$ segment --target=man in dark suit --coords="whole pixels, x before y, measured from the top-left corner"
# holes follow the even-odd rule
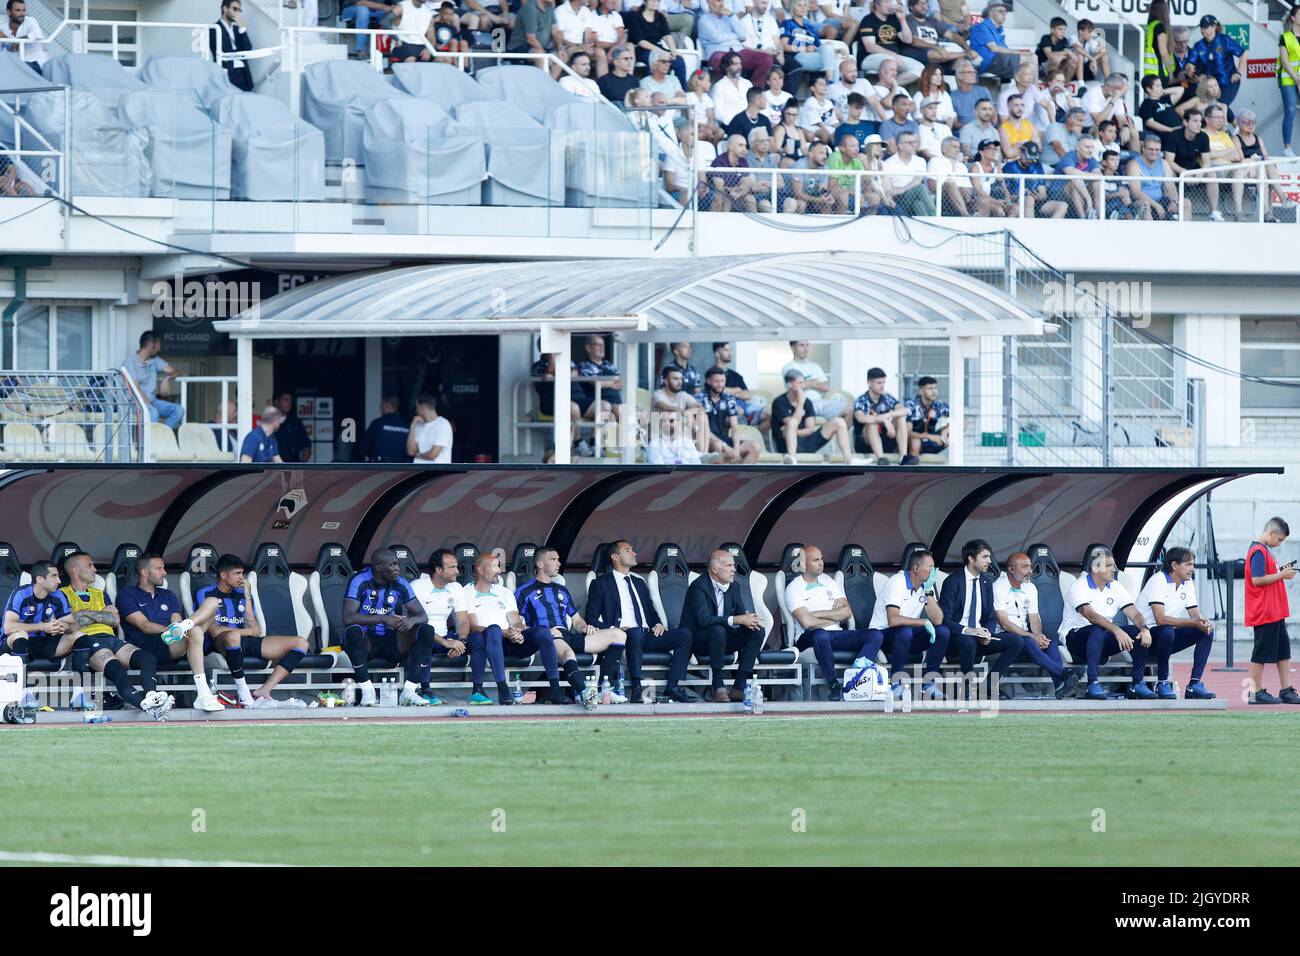
[[[962,672],[968,674],[974,670],[977,659],[997,655],[991,666],[990,678],[1000,680],[1005,671],[1020,655],[1024,646],[1024,637],[1004,631],[999,631],[993,596],[993,584],[988,572],[991,566],[992,554],[988,543],[979,538],[966,543],[962,550],[964,566],[962,571],[949,576],[942,585],[939,602],[950,637],[947,660],[958,659]]]
[[[659,617],[644,579],[632,573],[637,563],[636,553],[628,541],[620,539],[609,546],[611,571],[596,578],[588,591],[585,621],[596,628],[618,628],[625,632],[627,664],[630,683],[630,701],[641,703],[641,666],[645,651],[673,654],[664,693],[664,699],[683,703],[698,702],[700,698],[690,690],[679,686],[686,676],[691,656],[692,633],[683,626],[669,630]]]
[[[254,48],[243,23],[241,0],[222,0],[221,15],[215,31],[209,31],[209,47],[214,59],[227,71],[229,82],[240,90],[251,92],[253,88],[252,74],[246,60],[241,58],[218,60],[217,53],[218,40],[221,54],[228,54],[250,51]]]
[[[743,587],[735,586],[735,558],[726,550],[715,550],[710,556],[707,573],[698,577],[687,589],[681,624],[693,633],[695,655],[702,660],[707,653],[712,673],[712,700],[721,703],[743,701],[745,683],[754,672],[754,666],[765,639],[758,616],[753,610]],[[729,691],[724,689],[723,668],[726,654],[739,651],[739,658],[734,685]]]

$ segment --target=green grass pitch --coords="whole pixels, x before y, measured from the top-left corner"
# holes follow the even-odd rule
[[[0,845],[10,851],[312,864],[425,865],[512,864],[791,864],[1164,865],[1295,864],[1295,841],[1280,838],[1279,815],[1294,795],[1293,750],[1300,714],[1115,714],[970,716],[689,718],[324,723],[18,728],[0,734]]]

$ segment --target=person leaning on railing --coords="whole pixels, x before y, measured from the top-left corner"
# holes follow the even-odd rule
[[[1131,185],[1134,218],[1143,219],[1178,219],[1180,214],[1178,198],[1174,183],[1165,177],[1170,177],[1169,164],[1163,159],[1161,137],[1155,133],[1146,133],[1142,140],[1141,153],[1128,163],[1127,172]]]

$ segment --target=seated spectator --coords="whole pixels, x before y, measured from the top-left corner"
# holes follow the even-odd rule
[[[1089,90],[1082,99],[1081,106],[1090,115],[1092,127],[1108,119],[1114,119],[1119,126],[1119,141],[1122,148],[1130,149],[1137,140],[1137,129],[1129,112],[1126,100],[1128,80],[1122,73],[1112,73],[1107,75],[1105,82]]]
[[[787,390],[774,400],[772,412],[772,442],[774,450],[784,455],[783,463],[796,464],[795,453],[817,453],[831,440],[837,442],[844,465],[852,462],[851,450],[844,418],[832,417],[819,426],[812,400],[806,396],[804,375],[795,368],[787,368],[783,375]]]
[[[978,75],[975,67],[968,62],[963,62],[958,64],[955,70],[956,89],[950,94],[955,118],[951,124],[955,130],[961,130],[976,119],[976,108],[979,103],[986,101],[991,102],[991,96],[987,88],[978,83]],[[926,94],[932,95],[932,90],[926,90],[923,82],[922,87]],[[981,136],[977,139],[982,139],[987,137]]]
[[[877,134],[872,134],[864,141],[862,156],[863,168],[870,176],[864,177],[862,198],[864,211],[868,214],[895,214],[896,207],[893,199],[883,187],[883,161],[886,155],[886,149],[882,138]]]
[[[1184,114],[1184,126],[1181,133],[1172,135],[1169,143],[1165,144],[1164,156],[1173,176],[1181,176],[1184,172],[1206,168],[1209,164],[1210,140],[1203,128],[1204,116],[1199,109],[1192,108]],[[1193,198],[1206,195],[1206,184],[1208,177],[1199,176],[1188,182],[1183,194],[1190,204]]]
[[[867,389],[854,403],[854,421],[861,428],[855,431],[854,442],[856,451],[873,454],[876,464],[888,464],[885,453],[901,453],[900,465],[916,464],[918,460],[908,454],[909,428],[907,408],[885,390],[887,377],[883,369],[874,366],[867,373]]]
[[[1205,113],[1207,127],[1206,134],[1209,142],[1208,165],[1209,169],[1242,163],[1243,157],[1235,140],[1226,128],[1226,107],[1217,103],[1208,108]],[[1232,179],[1235,204],[1234,218],[1241,219],[1242,215],[1241,205],[1243,189],[1241,178],[1246,170],[1238,168],[1220,174],[1211,172],[1207,176],[1206,190],[1211,209],[1210,220],[1223,221],[1223,216],[1219,209],[1219,177]]]
[[[1268,178],[1269,166],[1265,165],[1270,158],[1264,143],[1257,133],[1257,114],[1252,110],[1243,110],[1238,117],[1238,131],[1235,137],[1244,162],[1251,164],[1238,182],[1234,183],[1234,199],[1238,198],[1238,190],[1244,190],[1246,180],[1258,177],[1260,183],[1257,195],[1259,204],[1264,206],[1264,221],[1273,222],[1274,218],[1264,197],[1269,187],[1262,182]]]
[[[693,635],[693,650],[698,662],[708,660],[711,672],[711,700],[722,703],[742,701],[765,637],[760,620],[752,608],[752,597],[735,580],[735,559],[728,551],[720,549],[711,552],[706,573],[699,576],[688,586],[680,622]],[[738,654],[735,677],[731,689],[725,689],[724,668],[727,654]]]
[[[862,657],[874,661],[881,647],[883,635],[864,626],[849,631],[845,626],[853,615],[842,588],[836,580],[826,573],[823,555],[819,547],[808,545],[794,559],[792,570],[796,573],[787,585],[783,597],[784,604],[794,621],[793,644],[801,652],[812,648],[823,678],[828,685],[829,699],[833,701],[843,700],[843,689],[835,663],[835,651],[850,651],[856,659]]]
[[[1048,129],[1043,141],[1041,154],[1045,165],[1053,167],[1068,153],[1074,150],[1083,133],[1086,115],[1082,109],[1075,109],[1066,114],[1063,122],[1053,123]]]
[[[263,409],[258,425],[246,435],[241,446],[240,463],[278,463],[282,462],[274,435],[282,420],[281,412],[273,405],[268,405]]]
[[[860,78],[858,66],[851,57],[840,61],[838,69],[838,77],[828,90],[828,96],[842,117],[848,117],[850,108],[849,103],[850,96],[855,93],[862,97],[864,109],[870,98],[874,97],[873,85],[864,78]]]
[[[892,174],[884,178],[883,189],[889,194],[899,214],[915,216],[931,216],[935,214],[935,200],[932,190],[934,185],[926,177],[926,161],[917,154],[918,136],[913,132],[901,132],[896,139],[897,151],[883,163],[883,169]]]
[[[822,38],[833,40],[841,40],[848,45],[855,35],[860,17],[856,11],[851,8],[850,0],[825,0],[819,5],[815,2],[811,3],[812,16],[820,25]]]
[[[692,107],[700,141],[716,144],[726,137],[716,119],[714,102],[709,92],[712,85],[711,76],[707,69],[700,69],[691,74],[688,84],[688,91],[686,95],[687,104]]]
[[[846,135],[850,135],[857,139],[860,147],[864,145],[868,137],[876,134],[880,124],[873,120],[864,120],[864,112],[868,103],[863,95],[855,92],[849,95],[846,101],[847,109],[844,122],[837,129],[837,135],[841,138]],[[846,60],[846,65],[852,62]]]
[[[611,71],[597,80],[597,84],[603,96],[611,102],[622,107],[629,93],[638,87],[638,82],[633,73],[635,62],[634,54],[629,47],[619,46],[610,51]]]
[[[999,177],[1002,168],[998,141],[987,138],[978,145],[976,158],[969,168],[972,176],[976,214],[980,216],[998,218],[1018,215],[1018,203],[1005,181]]]
[[[972,162],[977,159],[982,143],[990,140],[996,143],[1000,141],[1000,135],[996,122],[996,111],[991,99],[986,98],[978,103],[975,108],[975,118],[962,126],[959,136],[964,158]]]
[[[164,360],[159,357],[162,347],[162,336],[148,329],[139,336],[137,350],[127,355],[121,364],[135,382],[147,406],[151,422],[162,422],[175,432],[180,426],[184,417],[184,407],[161,397],[158,393],[169,394],[170,379],[178,377],[179,373]]]
[[[624,23],[626,30],[627,42],[634,51],[636,62],[652,66],[654,53],[667,53],[669,58],[669,68],[675,75],[680,85],[686,86],[685,61],[677,51],[670,21],[660,9],[660,0],[644,0],[641,6],[627,13]]]
[[[830,180],[831,190],[836,214],[844,214],[851,209],[860,215],[862,211],[860,199],[860,178],[852,176],[831,176]],[[860,154],[860,147],[857,139],[851,134],[844,134],[840,139],[839,148],[830,155],[827,164],[827,169],[861,171],[865,169]]]
[[[781,45],[785,56],[811,75],[820,74],[825,77],[835,69],[836,54],[830,45],[823,45],[819,27],[809,19],[809,0],[792,0],[789,18],[782,23]]]
[[[669,349],[672,356],[672,361],[665,364],[664,370],[674,369],[681,373],[683,390],[689,395],[699,398],[703,391],[704,385],[703,377],[690,363],[693,351],[692,343],[686,341],[669,343]]]
[[[937,399],[938,389],[937,380],[930,376],[922,376],[918,381],[918,394],[906,402],[909,431],[908,446],[910,456],[944,453],[949,445],[949,420],[950,410],[948,404]]]
[[[774,67],[768,74],[768,85],[764,92],[764,106],[762,111],[773,129],[781,123],[782,112],[788,103],[792,102],[792,94],[784,89],[785,72],[779,67]]]
[[[1133,155],[1122,149],[1119,143],[1118,124],[1113,120],[1108,120],[1098,124],[1096,133],[1099,151],[1104,152],[1108,147],[1113,146],[1118,150],[1121,156],[1121,161],[1125,161]]]
[[[918,122],[918,153],[928,160],[941,156],[943,141],[952,137],[952,131],[948,126],[937,121],[936,116],[940,103],[937,98],[928,98],[922,102],[921,116]]]
[[[725,53],[734,53],[740,56],[743,70],[752,74],[752,84],[762,88],[766,86],[767,71],[775,64],[771,54],[744,47],[744,31],[738,19],[728,12],[726,0],[708,0],[708,11],[700,16],[696,26],[698,38],[704,57],[715,71],[719,71]]]
[[[927,170],[936,185],[936,190],[942,190],[942,215],[967,217],[973,214],[974,206],[973,185],[961,157],[960,141],[954,136],[948,136],[941,143],[939,155],[929,160]]]
[[[1235,115],[1229,106],[1221,99],[1221,87],[1219,81],[1211,76],[1203,76],[1196,84],[1194,97],[1183,97],[1188,101],[1192,101],[1204,114],[1212,105],[1222,105],[1226,111],[1227,121],[1230,125],[1235,123]]]
[[[961,38],[964,46],[970,33],[973,18],[970,9],[965,0],[939,0],[938,4],[941,21]]]
[[[615,47],[625,45],[627,41],[625,28],[622,16],[618,11],[618,0],[594,0],[591,27],[594,36],[592,44],[596,68],[595,73],[597,77],[605,75],[609,68],[609,55]],[[680,81],[684,75],[684,68],[677,73]]]
[[[1018,94],[1013,94],[1007,101],[1008,115],[999,126],[1001,150],[1004,160],[1015,160],[1019,155],[1020,144],[1033,141],[1040,146],[1039,134],[1032,123],[1024,115],[1024,99]]]
[[[1143,136],[1141,153],[1128,163],[1127,173],[1129,177],[1134,209],[1134,218],[1145,219],[1178,219],[1180,212],[1175,184],[1170,181],[1160,181],[1170,176],[1169,165],[1163,158],[1161,137],[1154,133],[1148,133]]]
[[[834,141],[834,131],[842,119],[827,95],[827,82],[824,75],[817,75],[810,80],[809,95],[801,107],[798,119],[798,125],[809,133],[810,137],[828,145]]]
[[[599,376],[613,380],[601,382],[600,421],[621,420],[623,408],[619,371],[613,363],[606,359],[606,344],[604,336],[594,334],[587,336],[584,346],[585,357],[576,364],[575,375],[586,378]],[[582,419],[596,420],[595,382],[574,382],[574,400],[578,403]]]
[[[740,421],[740,406],[738,401],[726,392],[727,371],[716,366],[709,369],[705,377],[705,389],[701,399],[702,407],[708,422],[709,440],[708,451],[720,454],[722,463],[755,463],[763,448],[756,442],[740,440],[738,433]]]
[[[19,175],[18,165],[8,156],[1,156],[0,161],[0,196],[9,197],[33,197],[41,194]]]
[[[913,97],[915,112],[919,115],[924,102],[929,99],[937,100],[936,121],[954,128],[956,116],[952,98],[948,91],[941,68],[935,64],[927,67],[918,85],[918,89]]]
[[[1025,642],[1022,636],[1000,629],[996,615],[993,582],[989,575],[992,559],[991,547],[983,539],[973,539],[962,546],[963,571],[949,575],[942,585],[939,602],[949,634],[949,660],[956,656],[962,675],[973,675],[978,660],[996,656],[989,666],[990,698],[997,694],[1000,680],[1010,666],[1021,656]]]
[[[778,211],[789,214],[802,212],[799,202],[794,198],[788,175],[756,174],[755,179],[757,209],[761,212]],[[772,139],[768,132],[761,127],[757,127],[749,133],[749,163],[753,170],[776,170],[781,168],[781,157],[772,150]]]
[[[810,170],[809,174],[791,176],[791,185],[794,197],[803,207],[804,211],[810,214],[828,214],[834,211],[835,203],[828,175],[814,175],[817,171],[826,171],[830,152],[829,147],[825,143],[818,141],[811,145],[806,156],[795,163],[793,169]]]
[[[783,109],[780,124],[773,129],[773,145],[775,150],[782,159],[788,159],[797,164],[807,156],[811,143],[807,133],[800,126],[798,120],[801,108],[795,101],[791,100]]]
[[[766,101],[764,91],[757,88],[751,87],[746,94],[747,105],[745,110],[735,115],[725,128],[727,136],[739,135],[748,140],[750,132],[755,129],[763,129],[770,134],[771,130],[770,123],[762,111]]]
[[[937,578],[933,554],[924,548],[912,552],[907,566],[889,578],[874,607],[869,629],[882,636],[882,648],[887,656],[892,682],[891,690],[897,700],[904,698],[902,681],[910,655],[924,653],[924,681],[921,694],[923,698],[942,699],[935,680],[947,652],[950,635],[937,599]]]
[[[1087,700],[1105,700],[1107,695],[1099,680],[1099,668],[1111,656],[1128,651],[1132,658],[1131,683],[1126,695],[1131,699],[1154,699],[1156,695],[1143,681],[1147,657],[1153,641],[1152,636],[1130,593],[1117,579],[1117,569],[1111,551],[1099,547],[1093,552],[1087,573],[1081,574],[1070,588],[1059,633],[1074,660],[1087,660]],[[1131,623],[1123,626],[1115,624],[1113,619],[1117,612],[1123,612]]]
[[[966,61],[967,53],[962,47],[962,40],[959,33],[941,23],[939,19],[929,15],[930,7],[929,0],[907,0],[906,23],[912,35],[912,42],[902,50],[908,58],[923,65],[922,77],[930,67],[937,67],[949,72],[958,61]],[[955,44],[957,48],[953,49],[951,44]]]
[[[473,40],[471,30],[462,26],[454,3],[449,0],[443,0],[431,28],[431,41],[435,50],[441,53],[465,53],[471,49]],[[463,68],[466,61],[452,56],[434,57],[434,62],[444,63]]]
[[[919,140],[919,125],[910,115],[913,105],[912,98],[905,92],[896,95],[890,103],[891,115],[880,126],[880,135],[891,157],[897,152],[899,134],[910,133]]]
[[[894,0],[872,0],[870,10],[859,23],[857,28],[855,56],[862,70],[868,74],[880,71],[884,62],[894,62],[900,81],[906,85],[918,80],[926,64],[903,55],[903,49],[913,44],[913,36],[904,19],[894,12]]]
[[[729,52],[720,55],[718,65],[714,68],[720,72],[719,78],[712,88],[716,122],[725,127],[735,115],[746,109],[748,90],[754,85],[742,76],[742,59],[738,53]]]
[[[1120,170],[1121,152],[1116,145],[1111,144],[1103,149],[1100,164],[1100,171],[1102,175],[1106,214],[1109,220],[1133,219],[1132,205],[1132,194]]]
[[[1057,185],[1064,185],[1064,197],[1070,206],[1075,218],[1084,219],[1094,219],[1099,217],[1096,205],[1096,187],[1099,164],[1095,157],[1096,140],[1089,136],[1083,136],[1078,142],[1075,149],[1064,155],[1054,168],[1056,174],[1071,177],[1064,181],[1057,181]]]
[[[812,403],[815,415],[826,418],[839,416],[848,419],[851,414],[851,409],[847,409],[842,396],[830,394],[831,388],[828,375],[818,363],[810,359],[811,343],[806,340],[795,340],[789,342],[793,358],[782,369],[783,378],[790,371],[798,371],[803,377],[804,383],[803,387]]]
[[[1066,115],[1073,109],[1081,108],[1079,100],[1072,93],[1067,85],[1065,74],[1057,70],[1049,75],[1047,91],[1055,109],[1056,122],[1061,122]]]
[[[560,77],[559,82],[562,88],[574,95],[585,98],[596,99],[600,97],[600,88],[596,80],[591,79],[592,65],[591,55],[583,51],[578,51],[571,56],[568,64],[570,68],[577,76],[566,73]]]
[[[708,210],[715,212],[758,212],[756,192],[758,183],[753,176],[733,172],[721,174],[709,174],[709,190],[706,196]],[[747,157],[748,145],[744,136],[734,134],[727,137],[727,150],[712,163],[713,169],[749,169]]]
[[[1182,94],[1182,87],[1176,87],[1171,91],[1165,91],[1159,75],[1151,74],[1142,78],[1144,98],[1139,108],[1138,114],[1144,132],[1153,132],[1160,135],[1164,144],[1172,144],[1173,138],[1183,128],[1183,116],[1176,106]]]
[[[1111,73],[1105,39],[1103,35],[1097,32],[1095,24],[1090,20],[1081,18],[1076,25],[1076,33],[1069,38],[1070,46],[1075,53],[1079,66],[1074,78],[1079,83],[1095,81]]]
[[[985,7],[983,19],[971,28],[969,39],[970,48],[978,55],[977,66],[980,72],[993,74],[1003,81],[1011,80],[1022,61],[1033,56],[1033,51],[1027,48],[1012,48],[1007,45],[1004,25],[1007,17],[1007,6],[1002,0],[994,0]]]
[[[747,48],[757,50],[772,56],[775,64],[768,73],[767,88],[772,89],[772,72],[780,72],[779,89],[783,86],[787,73],[782,67],[787,58],[782,49],[781,39],[782,35],[781,24],[770,8],[775,5],[769,0],[750,0],[749,4],[736,4],[733,9],[739,21],[744,36],[743,43]],[[797,64],[791,64],[791,70],[796,76],[795,88],[799,73]],[[785,16],[778,3],[774,6]]]
[[[1082,58],[1076,55],[1067,35],[1068,23],[1063,17],[1053,17],[1049,24],[1049,32],[1040,38],[1036,52],[1039,66],[1039,73],[1044,76],[1049,76],[1058,71],[1062,71],[1073,76],[1082,70]]]
[[[678,414],[684,426],[687,437],[699,435],[707,431],[707,423],[700,400],[691,392],[685,388],[682,372],[678,366],[670,364],[665,366],[661,372],[661,387],[653,392],[651,408],[653,412],[672,412]]]
[[[899,69],[895,61],[891,59],[883,62],[877,77],[877,82],[871,86],[875,98],[868,96],[868,104],[876,114],[879,120],[884,121],[892,116],[892,110],[891,105],[897,95],[906,93],[898,80]]]
[[[681,126],[678,132],[679,139],[675,148],[666,150],[663,157],[664,189],[683,206],[689,203],[692,189],[696,187],[692,162],[702,168],[708,168],[718,156],[710,144],[698,142],[696,138],[695,127],[688,123]],[[704,174],[700,173],[698,179],[703,180]]]
[[[1192,669],[1184,696],[1189,699],[1212,699],[1215,695],[1205,688],[1202,680],[1214,639],[1214,624],[1201,615],[1193,581],[1195,554],[1187,548],[1173,547],[1168,550],[1162,560],[1162,567],[1148,579],[1137,599],[1137,609],[1151,630],[1157,666],[1156,697],[1163,699],[1176,699],[1175,687],[1170,681],[1170,659],[1172,654],[1190,647],[1195,647]]]
[[[228,452],[238,451],[239,444],[234,430],[222,426],[238,423],[236,401],[231,400],[218,405],[213,415],[208,422],[215,434],[218,447],[222,450]],[[403,449],[405,438],[405,425],[403,425]],[[406,461],[405,455],[395,460]]]
[[[732,344],[725,342],[713,342],[714,366],[723,370],[725,374],[725,392],[737,401],[741,423],[757,426],[761,431],[766,431],[770,423],[770,411],[766,406],[766,397],[750,391],[743,376],[731,368],[732,356]]]
[[[689,434],[689,428],[675,411],[658,414],[651,427],[651,435],[645,447],[645,463],[650,464],[677,464],[698,465],[702,463],[699,450],[695,440]]]
[[[556,53],[556,10],[551,0],[524,0],[517,13],[506,51],[514,53]],[[617,102],[623,102],[623,96],[619,96]],[[420,0],[407,0],[407,2],[420,2]],[[539,65],[545,62],[538,60]]]
[[[508,4],[504,10],[500,4],[490,2],[485,5],[477,0],[464,0],[465,11],[461,17],[461,23],[467,30],[486,32],[497,34],[499,30],[503,38],[508,31],[515,17],[510,14]]]
[[[670,73],[671,66],[675,62],[671,53],[664,50],[654,50],[649,55],[650,73],[640,81],[640,87],[653,93],[662,93],[666,98],[668,103],[674,105],[685,105],[686,101],[685,92],[677,77]]]
[[[1019,191],[1024,188],[1023,214],[1025,218],[1043,217],[1057,219],[1065,217],[1068,208],[1066,202],[1053,197],[1047,182],[1041,179],[1012,179],[1004,181],[1004,186],[1016,203],[1015,215],[1020,215]],[[1003,175],[1044,175],[1046,171],[1040,159],[1037,144],[1030,142],[1022,145],[1020,159],[1002,165]]]

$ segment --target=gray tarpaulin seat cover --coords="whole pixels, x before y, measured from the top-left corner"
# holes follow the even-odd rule
[[[44,69],[50,80],[58,84],[91,91],[110,106],[116,107],[122,96],[130,92],[145,91],[150,88],[145,82],[128,72],[120,63],[108,56],[100,54],[64,54],[47,62]]]
[[[412,95],[432,101],[445,108],[450,108],[462,103],[481,100],[488,101],[502,99],[499,95],[485,89],[461,69],[446,63],[399,63],[392,66],[393,83],[396,87]]]
[[[488,205],[563,205],[565,192],[565,165],[562,147],[552,139],[548,130],[512,103],[477,101],[461,104],[454,109],[456,121],[453,131],[481,137],[487,145],[487,167],[489,179],[484,192],[484,203]]]
[[[648,162],[648,135],[635,126],[624,112],[606,102],[590,100],[552,108],[545,124],[564,155],[568,190],[565,204],[572,206],[651,206],[657,189],[657,181],[649,175],[655,165]]]
[[[126,93],[121,99],[118,109],[120,117],[126,124],[149,132],[148,154],[153,175],[151,195],[158,197],[225,200],[229,198],[231,173],[231,133],[217,124],[194,105],[189,94],[147,89],[146,91]]]
[[[477,72],[478,83],[495,100],[506,101],[521,109],[538,122],[543,122],[552,108],[568,104],[583,102],[582,98],[568,92],[549,76],[546,70],[531,66],[513,65],[502,65],[483,69]]]
[[[481,137],[454,133],[449,114],[438,105],[427,100],[401,96],[376,104],[366,118],[364,141],[366,197],[368,202],[461,204],[478,205],[481,201],[481,186],[487,174],[485,147]]]
[[[359,164],[363,162],[363,140],[366,116],[375,105],[386,100],[407,95],[390,84],[367,64],[357,61],[334,60],[311,64],[304,73],[302,96],[302,118],[324,132],[327,161],[338,162],[347,159]]]
[[[217,103],[214,119],[232,134],[231,195],[236,200],[265,201],[320,201],[324,199],[325,140],[321,131],[294,116],[287,106],[272,97],[239,91],[232,87],[231,92]]]
[[[151,56],[139,73],[139,78],[152,87],[165,90],[180,91],[194,91],[196,104],[215,119],[215,111],[218,105],[225,97],[240,91],[229,82],[225,71],[214,63],[196,56]]]

